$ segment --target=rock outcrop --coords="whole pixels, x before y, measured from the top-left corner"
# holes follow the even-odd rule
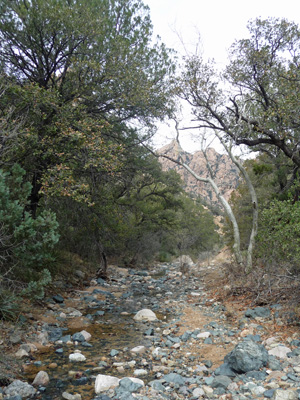
[[[239,172],[227,154],[221,154],[217,152],[212,147],[207,150],[207,155],[212,168],[215,174],[215,181],[223,195],[228,200],[233,190],[237,188],[239,177]],[[185,190],[193,195],[200,196],[209,205],[219,205],[215,194],[209,184],[203,183],[196,180],[187,170],[168,159],[161,157],[159,159],[163,169],[166,171],[172,169],[178,172],[181,176],[185,184]],[[193,171],[202,177],[207,178],[209,174],[206,166],[206,162],[202,151],[197,151],[193,154],[183,151],[175,140],[158,150],[158,154],[165,155],[178,160],[179,152],[181,152],[183,160]]]

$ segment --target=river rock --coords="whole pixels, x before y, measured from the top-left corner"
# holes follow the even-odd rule
[[[176,373],[171,373],[169,374],[164,376],[164,380],[169,383],[175,383],[181,386],[184,385],[185,382],[182,376]]]
[[[42,331],[44,332],[39,332],[37,335],[37,343],[38,343],[44,346],[48,344],[49,342],[49,336],[47,331]]]
[[[225,356],[224,361],[226,363],[230,366],[231,369],[239,373],[244,373],[249,371],[258,370],[262,367],[267,365],[268,359],[268,353],[265,347],[252,341],[243,341],[237,345],[230,353]]]
[[[15,353],[15,357],[18,359],[21,359],[27,357],[29,357],[29,353],[25,350],[21,348]]]
[[[72,339],[73,341],[82,342],[86,341],[85,336],[81,333],[83,332],[77,332],[72,335]]]
[[[68,313],[68,317],[74,318],[79,317],[83,316],[82,315],[82,313],[78,310],[74,309]]]
[[[198,334],[197,333],[197,338],[204,339],[206,339],[210,337],[211,335],[211,333],[209,332],[203,332]]]
[[[51,298],[57,303],[60,304],[64,303],[64,298],[60,295],[56,295]]]
[[[92,335],[88,332],[84,330],[83,329],[80,333],[85,339],[86,343],[87,342],[91,339]]]
[[[297,400],[298,398],[298,393],[294,390],[289,389],[285,390],[277,389],[274,393],[272,399],[273,400]]]
[[[117,387],[119,384],[119,378],[113,376],[100,374],[98,375],[97,375],[95,383],[95,393],[97,394],[110,389]]]
[[[148,309],[143,309],[139,311],[138,311],[134,317],[135,320],[138,321],[153,321],[157,320],[157,318],[155,314],[152,310]]]
[[[135,377],[128,377],[128,380],[129,378],[132,382],[140,385],[143,386],[145,385],[143,380],[140,379]]]
[[[291,352],[291,349],[285,346],[282,346],[280,345],[268,351],[269,355],[271,355],[275,356],[279,358],[285,359],[288,358],[287,354]]]
[[[80,394],[77,394],[73,395],[67,392],[63,392],[62,394],[62,398],[68,400],[81,400],[82,398]]]
[[[79,353],[73,353],[69,355],[69,361],[74,362],[82,362],[86,361],[86,357],[83,354]]]
[[[230,378],[229,377],[220,375],[221,376],[216,376],[213,381],[211,385],[212,388],[221,388],[226,389],[232,382]]]
[[[27,398],[32,396],[36,393],[36,389],[31,385],[25,382],[19,380],[15,380],[8,386],[4,389],[4,394],[5,392],[6,396],[10,397],[18,395],[22,397],[23,398]]]
[[[17,344],[21,342],[22,340],[22,338],[20,334],[18,333],[14,333],[12,334],[11,334],[9,339],[10,343],[15,344]]]
[[[135,371],[134,369],[134,374],[136,377],[141,376],[147,375],[148,374],[147,370],[143,369],[136,369]]]
[[[133,379],[131,378],[126,378],[128,377],[124,378],[119,381],[119,385],[116,389],[116,394],[120,394],[125,391],[131,393],[138,391],[138,390],[144,386],[144,382],[139,379],[137,381],[133,381]]]
[[[32,385],[37,386],[44,386],[48,385],[48,384],[50,380],[48,375],[47,372],[43,371],[39,371],[35,377],[33,382]]]
[[[61,328],[49,327],[48,330],[48,340],[52,342],[56,342],[56,341],[60,340],[63,335],[63,332]]]
[[[205,394],[204,390],[201,388],[198,387],[194,389],[192,393],[194,398],[200,398],[200,397],[202,398]]]
[[[257,318],[255,317],[265,318],[270,316],[270,309],[265,307],[256,307],[253,309],[249,309],[245,312],[245,316],[249,318]]]
[[[129,351],[132,353],[137,354],[141,354],[145,352],[146,350],[145,346],[137,346],[133,348]]]

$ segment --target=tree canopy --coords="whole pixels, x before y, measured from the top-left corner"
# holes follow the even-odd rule
[[[22,119],[22,129],[12,138],[3,136],[2,142],[11,149],[1,163],[22,162],[32,186],[30,206],[34,216],[43,192],[51,193],[58,189],[61,195],[74,196],[79,200],[89,201],[89,187],[83,177],[88,174],[114,173],[121,162],[123,145],[139,143],[154,132],[154,120],[162,119],[173,110],[170,75],[174,68],[171,53],[162,43],[152,43],[152,28],[148,8],[139,0],[76,1],[62,0],[51,0],[47,3],[41,0],[23,1],[16,0],[1,2],[0,35],[0,62],[3,76],[12,83],[1,100],[3,117]]]
[[[300,52],[300,31],[297,25],[284,19],[277,19],[271,18],[264,20],[258,18],[248,23],[249,38],[236,41],[232,46],[230,52],[230,61],[224,73],[218,72],[213,62],[205,63],[200,56],[192,56],[187,58],[181,86],[180,95],[192,105],[196,125],[200,128],[208,128],[222,133],[228,138],[232,138],[237,145],[244,144],[257,151],[266,151],[274,154],[278,149],[296,165],[300,167],[299,145],[300,131],[299,118],[300,72],[299,68]]]

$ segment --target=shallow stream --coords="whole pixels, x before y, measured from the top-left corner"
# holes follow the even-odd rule
[[[33,359],[28,363],[24,377],[31,384],[38,371],[43,370],[49,374],[50,382],[37,398],[44,400],[62,399],[62,393],[67,392],[71,394],[81,394],[83,400],[90,400],[95,398],[94,384],[97,374],[113,375],[120,378],[133,375],[134,369],[143,368],[138,362],[133,366],[129,366],[126,362],[142,359],[129,352],[133,347],[144,345],[149,346],[152,342],[143,334],[150,326],[141,322],[137,323],[133,320],[134,310],[138,301],[143,302],[149,292],[142,295],[134,293],[133,300],[127,301],[116,298],[108,300],[113,306],[111,312],[105,309],[105,315],[92,321],[89,326],[84,326],[80,329],[65,330],[63,335],[71,335],[84,329],[91,334],[90,347],[86,347],[81,344],[56,344],[45,352],[32,353]],[[80,350],[87,359],[83,362],[69,362],[69,355],[76,350]],[[123,363],[124,371],[118,371],[117,366],[113,366],[112,363]],[[167,317],[156,312],[158,319],[166,321]],[[112,357],[110,353],[113,349],[119,352],[116,356]],[[165,271],[159,272],[155,278],[156,279],[164,275]],[[142,378],[145,382],[152,379],[152,375],[147,375],[147,379]],[[93,307],[93,313],[104,307]],[[161,322],[153,322],[151,326],[159,326]],[[129,315],[121,315],[125,310]]]

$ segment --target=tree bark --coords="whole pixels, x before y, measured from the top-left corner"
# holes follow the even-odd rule
[[[257,234],[258,228],[258,202],[256,193],[255,189],[247,172],[240,161],[233,155],[231,148],[227,146],[217,131],[215,134],[218,138],[233,162],[237,167],[241,173],[246,183],[251,197],[252,209],[252,227],[248,245],[246,266],[249,273],[252,268],[252,259],[253,251],[255,244],[255,239]]]

